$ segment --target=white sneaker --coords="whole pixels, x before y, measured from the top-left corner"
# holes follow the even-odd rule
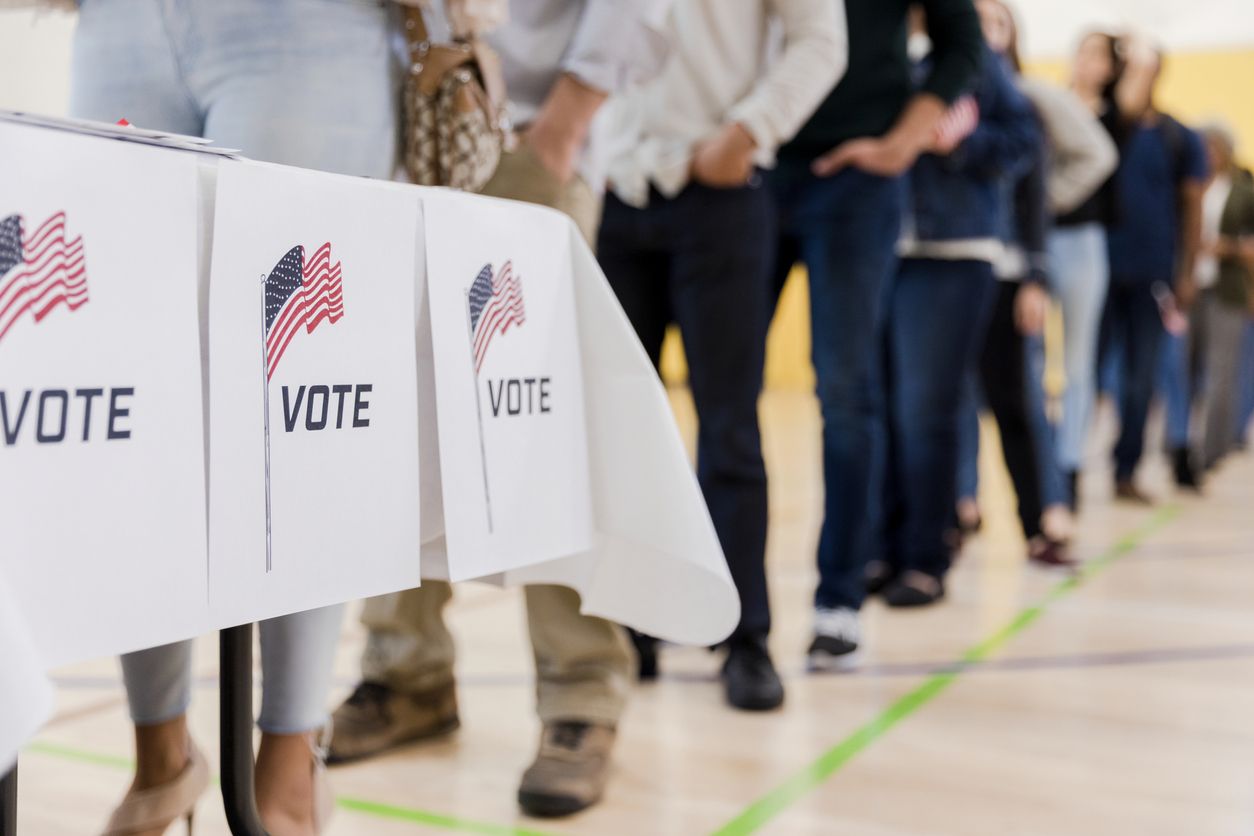
[[[858,612],[849,608],[817,608],[815,614],[814,630],[815,636],[808,651],[808,666],[811,671],[844,670],[856,665],[859,647],[863,638]]]

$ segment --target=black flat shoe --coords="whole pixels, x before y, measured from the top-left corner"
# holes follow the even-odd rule
[[[904,573],[883,591],[883,597],[888,606],[896,608],[916,608],[930,605],[943,599],[945,593],[942,581],[924,573],[912,570]]]
[[[630,637],[637,653],[638,665],[638,680],[643,682],[656,680],[659,672],[658,659],[659,640],[654,637],[631,630]]]
[[[873,560],[867,564],[864,575],[866,592],[868,596],[880,594],[895,578],[896,573],[892,566],[886,561],[880,560]]]

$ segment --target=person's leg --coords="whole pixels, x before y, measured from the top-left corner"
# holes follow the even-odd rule
[[[460,727],[454,674],[455,644],[444,620],[444,610],[453,593],[449,583],[427,579],[420,588],[369,598],[362,608],[361,623],[369,630],[361,660],[362,680],[334,713],[327,762],[337,764],[368,757],[401,745],[446,734]]]
[[[1190,426],[1190,415],[1192,408],[1190,364],[1190,337],[1186,334],[1166,334],[1163,339],[1158,373],[1165,419],[1165,444],[1168,451],[1187,449],[1189,442]]]
[[[1056,230],[1049,238],[1049,252],[1053,267],[1054,290],[1062,311],[1064,326],[1064,364],[1066,381],[1062,399],[1062,416],[1056,436],[1056,460],[1064,481],[1071,482],[1082,468],[1084,451],[1092,416],[1097,387],[1098,341],[1109,281],[1109,272],[1104,232],[1097,224],[1077,228]]]
[[[956,478],[956,523],[955,546],[960,547],[964,537],[977,531],[982,522],[978,500],[980,436],[980,405],[985,400],[977,373],[973,370],[962,380],[962,398],[959,410],[958,455]]]
[[[1149,287],[1135,286],[1127,289],[1122,298],[1126,311],[1124,350],[1126,354],[1124,366],[1126,373],[1122,382],[1123,390],[1121,401],[1121,434],[1115,449],[1116,482],[1130,486],[1143,453],[1148,412],[1153,395],[1160,347],[1164,333],[1160,312]]]
[[[258,810],[271,833],[303,833],[330,813],[319,807],[327,802],[320,795],[319,781],[312,780],[316,766],[310,758],[317,755],[319,731],[327,724],[326,697],[330,691],[335,655],[344,606],[336,605],[261,622],[260,627],[261,666],[263,674],[262,703],[258,723],[262,738],[257,757],[256,788]]]
[[[123,117],[141,127],[193,135],[200,134],[203,118],[180,79],[175,49],[162,26],[161,9],[155,0],[92,0],[81,8],[74,36],[70,80],[70,116],[112,123]],[[131,792],[116,812],[114,822],[133,821],[130,800],[139,791],[172,785],[187,768],[195,750],[189,738],[185,715],[190,702],[192,641],[188,641],[123,655],[121,662],[136,739],[136,770]]]
[[[280,0],[260,4],[245,0],[187,0],[185,13],[168,25],[186,45],[185,78],[206,110],[205,135],[221,145],[238,148],[251,158],[342,174],[390,179],[396,167],[398,131],[397,105],[401,67],[391,43],[395,32],[393,16],[382,4],[356,1]]]
[[[400,66],[392,49],[393,17],[382,5],[355,2],[331,3],[288,0],[260,4],[237,0],[191,0],[165,23],[186,56],[180,69],[195,97],[205,107],[205,135],[224,146],[236,147],[253,158],[344,174],[389,178],[395,166],[397,135],[396,97]],[[263,697],[263,732],[257,771],[258,804],[272,833],[310,832],[319,828],[322,812],[316,803],[318,753],[311,747],[306,722],[312,719],[307,706],[323,706],[330,690],[329,667],[334,654],[340,614],[330,610],[288,616],[262,625],[262,659],[278,669],[263,671],[267,693]],[[300,723],[278,722],[290,716]]]
[[[667,328],[672,320],[669,298],[670,270],[669,233],[665,219],[670,202],[655,194],[650,206],[642,209],[628,206],[611,192],[607,194],[597,240],[597,257],[610,285],[654,367],[658,369]],[[658,640],[633,630],[629,632],[637,654],[640,680],[652,680],[658,676]]]
[[[1205,353],[1206,363],[1202,413],[1205,427],[1201,448],[1203,468],[1212,468],[1229,452],[1237,432],[1238,403],[1237,398],[1241,384],[1240,377],[1241,344],[1246,321],[1245,311],[1216,301],[1211,311]]]
[[[520,806],[531,815],[556,816],[572,814],[599,801],[607,781],[610,755],[633,673],[634,659],[625,631],[616,624],[580,613],[578,594],[562,587],[539,586],[526,589],[526,605],[537,674],[537,708],[543,725],[538,755],[522,776],[518,796]],[[558,209],[572,218],[590,245],[594,245],[600,209],[598,197],[580,177],[562,185],[526,148],[503,154],[498,170],[482,191],[486,194],[536,203]]]
[[[884,293],[896,264],[895,248],[900,226],[903,198],[902,183],[848,170],[829,179],[809,178],[804,190],[790,196],[795,205],[785,207],[785,235],[799,239],[810,282],[812,354],[823,421],[824,515],[818,549],[819,582],[814,601],[818,610],[859,610],[865,596],[864,571],[870,545],[868,486],[872,480],[877,451],[883,451],[878,424],[878,392],[875,382]]]
[[[754,710],[775,708],[783,701],[783,688],[766,651],[771,622],[765,566],[767,527],[767,477],[762,455],[757,406],[762,383],[767,284],[773,255],[773,208],[764,186],[716,190],[692,184],[671,203],[669,219],[674,238],[670,302],[683,336],[698,421],[697,475],[741,601],[741,620],[728,641],[729,654],[722,673],[728,701],[735,707]]]
[[[1242,339],[1239,362],[1240,368],[1239,374],[1240,380],[1239,402],[1237,406],[1234,442],[1239,447],[1248,447],[1248,435],[1250,423],[1254,418],[1254,321],[1247,313]]]
[[[891,397],[894,413],[891,442],[898,455],[897,476],[905,515],[895,537],[903,569],[902,577],[884,592],[889,605],[906,606],[933,602],[942,592],[941,584],[951,561],[944,534],[954,506],[958,426],[963,376],[975,363],[976,353],[983,340],[987,308],[995,283],[989,263],[912,260],[903,263],[894,290],[887,327],[894,372]]]
[[[1041,481],[1030,415],[1029,391],[1025,377],[1026,363],[1024,355],[1025,339],[1016,326],[1014,313],[1019,284],[1000,281],[979,363],[979,373],[989,405],[998,425],[1003,456],[1017,495],[1017,510],[1025,538],[1030,541],[1039,536],[1042,511],[1040,492]]]

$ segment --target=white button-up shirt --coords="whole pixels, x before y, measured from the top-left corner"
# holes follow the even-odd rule
[[[610,187],[626,204],[646,206],[650,183],[666,196],[674,196],[687,185],[694,147],[729,123],[741,123],[757,142],[759,165],[772,166],[776,148],[795,134],[843,75],[849,58],[844,0],[676,0],[665,22],[672,42],[671,53],[657,78],[611,101],[601,129],[606,138]]]

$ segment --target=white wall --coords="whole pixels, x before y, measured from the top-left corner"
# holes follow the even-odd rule
[[[1033,58],[1053,58],[1070,54],[1080,33],[1095,27],[1116,29],[1137,28],[1174,51],[1195,51],[1225,48],[1254,48],[1254,0],[1008,0],[1020,16],[1026,56]]]
[[[1176,50],[1199,50],[1230,47],[1254,48],[1254,0],[1011,0],[1021,18],[1026,56],[1033,58],[1059,57],[1070,53],[1079,34],[1095,25],[1119,28],[1134,25]],[[72,15],[18,11],[0,11],[0,108],[26,110],[50,114],[64,114],[67,105],[70,44],[74,19]]]

